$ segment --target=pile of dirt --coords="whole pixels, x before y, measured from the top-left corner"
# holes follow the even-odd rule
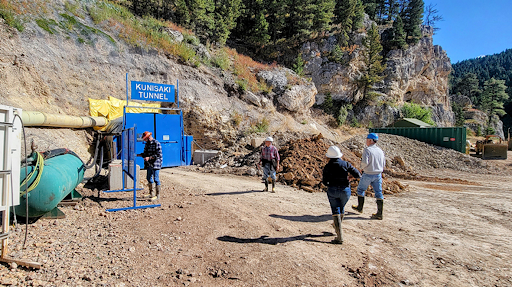
[[[385,167],[396,173],[404,172],[409,173],[415,173],[430,169],[450,169],[460,171],[482,173],[499,173],[500,171],[495,165],[475,157],[470,156],[451,149],[437,146],[400,136],[387,134],[379,134],[379,140],[377,144],[385,153],[387,162]],[[365,135],[357,135],[340,144],[340,145],[352,151],[359,156],[365,146]]]
[[[326,139],[320,134],[309,138],[290,141],[280,149],[282,171],[278,181],[310,192],[327,190],[321,181],[323,168],[327,163],[329,159],[325,156],[326,151],[333,143]],[[390,194],[402,192],[407,190],[407,186],[395,180],[392,180],[383,175],[383,190],[384,194]],[[357,155],[347,148],[341,145],[341,150],[343,154],[342,159],[350,163],[357,168],[360,166],[360,155]],[[351,184],[352,193],[355,194],[359,179],[354,179]],[[374,193],[371,187],[368,192],[371,196]]]
[[[503,173],[496,165],[451,149],[436,146],[415,140],[396,135],[380,134],[378,146],[382,148],[386,156],[386,168],[383,174],[383,190],[385,194],[399,193],[407,190],[407,186],[394,179],[400,179],[439,182],[454,182],[445,178],[425,176],[422,171],[434,169],[449,169],[459,171],[496,174]],[[343,153],[343,159],[351,163],[354,167],[359,168],[362,152],[365,146],[365,135],[357,135],[341,143],[336,143],[320,135],[307,135],[284,133],[273,135],[280,140],[274,143],[279,150],[281,158],[281,168],[278,174],[278,181],[291,186],[311,192],[323,191],[327,188],[321,183],[322,175],[322,170],[328,160],[324,155],[330,145],[337,145]],[[254,147],[248,144],[250,137],[239,139],[239,144],[224,150],[216,157],[212,159],[202,167],[194,167],[205,172],[257,176],[262,176],[262,171],[256,167],[260,156],[260,147]],[[358,180],[353,180],[352,188],[354,195]],[[373,192],[370,186],[368,193],[371,195]]]

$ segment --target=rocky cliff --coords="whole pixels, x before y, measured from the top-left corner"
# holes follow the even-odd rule
[[[423,36],[419,42],[404,50],[390,50],[385,57],[386,68],[384,72],[384,79],[373,87],[379,96],[374,105],[366,107],[354,116],[363,124],[372,124],[378,126],[386,126],[392,123],[399,115],[399,107],[405,102],[415,103],[431,108],[433,112],[433,120],[440,126],[452,126],[454,122],[454,116],[450,106],[448,91],[448,76],[451,70],[450,60],[440,46],[434,45],[432,39],[433,31],[431,27],[422,27]],[[365,34],[353,35],[354,45],[345,49],[342,63],[330,61],[329,57],[338,41],[332,36],[318,43],[309,42],[304,44],[301,50],[305,65],[306,75],[311,77],[318,90],[316,100],[317,104],[321,104],[326,94],[330,94],[333,99],[351,103],[358,102],[362,97],[361,92],[358,88],[356,82],[361,75],[364,65],[360,52],[362,39]],[[371,23],[367,20],[364,25],[368,28]]]
[[[319,44],[307,42],[301,50],[307,62],[306,71],[313,81],[302,79],[289,69],[275,68],[259,71],[258,79],[272,88],[268,92],[254,93],[241,89],[230,73],[204,65],[197,67],[184,63],[172,55],[150,49],[134,48],[119,39],[117,30],[106,25],[96,25],[89,16],[75,19],[83,26],[102,33],[83,34],[55,25],[53,34],[44,30],[33,21],[26,21],[23,33],[8,26],[0,18],[0,104],[13,106],[28,110],[79,116],[88,115],[88,99],[106,99],[111,96],[126,100],[126,75],[132,80],[170,84],[179,83],[180,106],[183,110],[186,132],[192,135],[203,148],[221,149],[231,145],[243,135],[260,131],[270,134],[287,131],[314,134],[322,133],[325,137],[335,140],[340,136],[339,131],[331,129],[317,113],[311,113],[311,106],[320,102],[325,93],[330,93],[335,100],[356,101],[361,98],[354,81],[360,74],[362,65],[357,48],[346,53],[346,65],[330,62],[326,56],[336,44],[335,37],[330,37]],[[365,111],[354,116],[363,124],[371,123],[375,126],[385,126],[398,117],[398,108],[403,102],[410,101],[430,106],[435,112],[435,119],[442,126],[452,121],[447,92],[447,78],[450,66],[446,53],[432,44],[431,31],[425,30],[423,39],[416,45],[405,51],[391,51],[387,58],[386,78],[375,87],[381,94],[376,105],[365,107]],[[70,147],[80,154],[87,154],[86,147],[71,147],[69,143],[77,141],[91,141],[91,131],[32,129],[28,132],[49,143],[41,149]],[[47,17],[62,20],[61,11],[65,11],[64,2],[56,1],[46,8],[52,15]],[[168,31],[177,42],[184,38],[176,31]],[[361,43],[362,33],[353,36],[356,43]],[[199,53],[209,53],[202,45],[195,50]]]

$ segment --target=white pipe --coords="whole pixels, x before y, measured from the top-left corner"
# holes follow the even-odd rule
[[[77,128],[100,127],[105,126],[108,122],[107,118],[102,117],[82,116],[74,116],[55,114],[51,114],[32,111],[23,111],[21,116],[24,126],[43,126],[54,127],[73,128]]]

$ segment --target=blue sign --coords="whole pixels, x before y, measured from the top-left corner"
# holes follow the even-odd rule
[[[134,100],[157,101],[164,102],[175,102],[175,86],[173,85],[160,84],[147,82],[143,82],[131,81],[131,99]]]

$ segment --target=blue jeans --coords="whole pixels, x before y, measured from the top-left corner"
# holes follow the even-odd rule
[[[344,208],[349,199],[351,195],[351,191],[350,187],[345,187],[331,186],[333,187],[328,187],[327,192],[328,199],[330,204],[332,213],[333,215],[338,214],[344,214]]]
[[[369,174],[363,173],[363,174],[360,180],[357,188],[357,192],[358,196],[365,196],[365,192],[369,185],[371,184],[375,193],[375,198],[380,199],[384,199],[382,191],[382,176],[379,172],[379,174]]]
[[[275,182],[276,178],[276,173],[273,169],[271,165],[273,164],[269,163],[268,163],[263,166],[263,180],[266,180],[269,176],[271,177],[273,182]]]
[[[160,169],[154,169],[150,167],[148,167],[147,170],[147,180],[151,185],[154,181],[158,187],[160,184],[159,175]]]

